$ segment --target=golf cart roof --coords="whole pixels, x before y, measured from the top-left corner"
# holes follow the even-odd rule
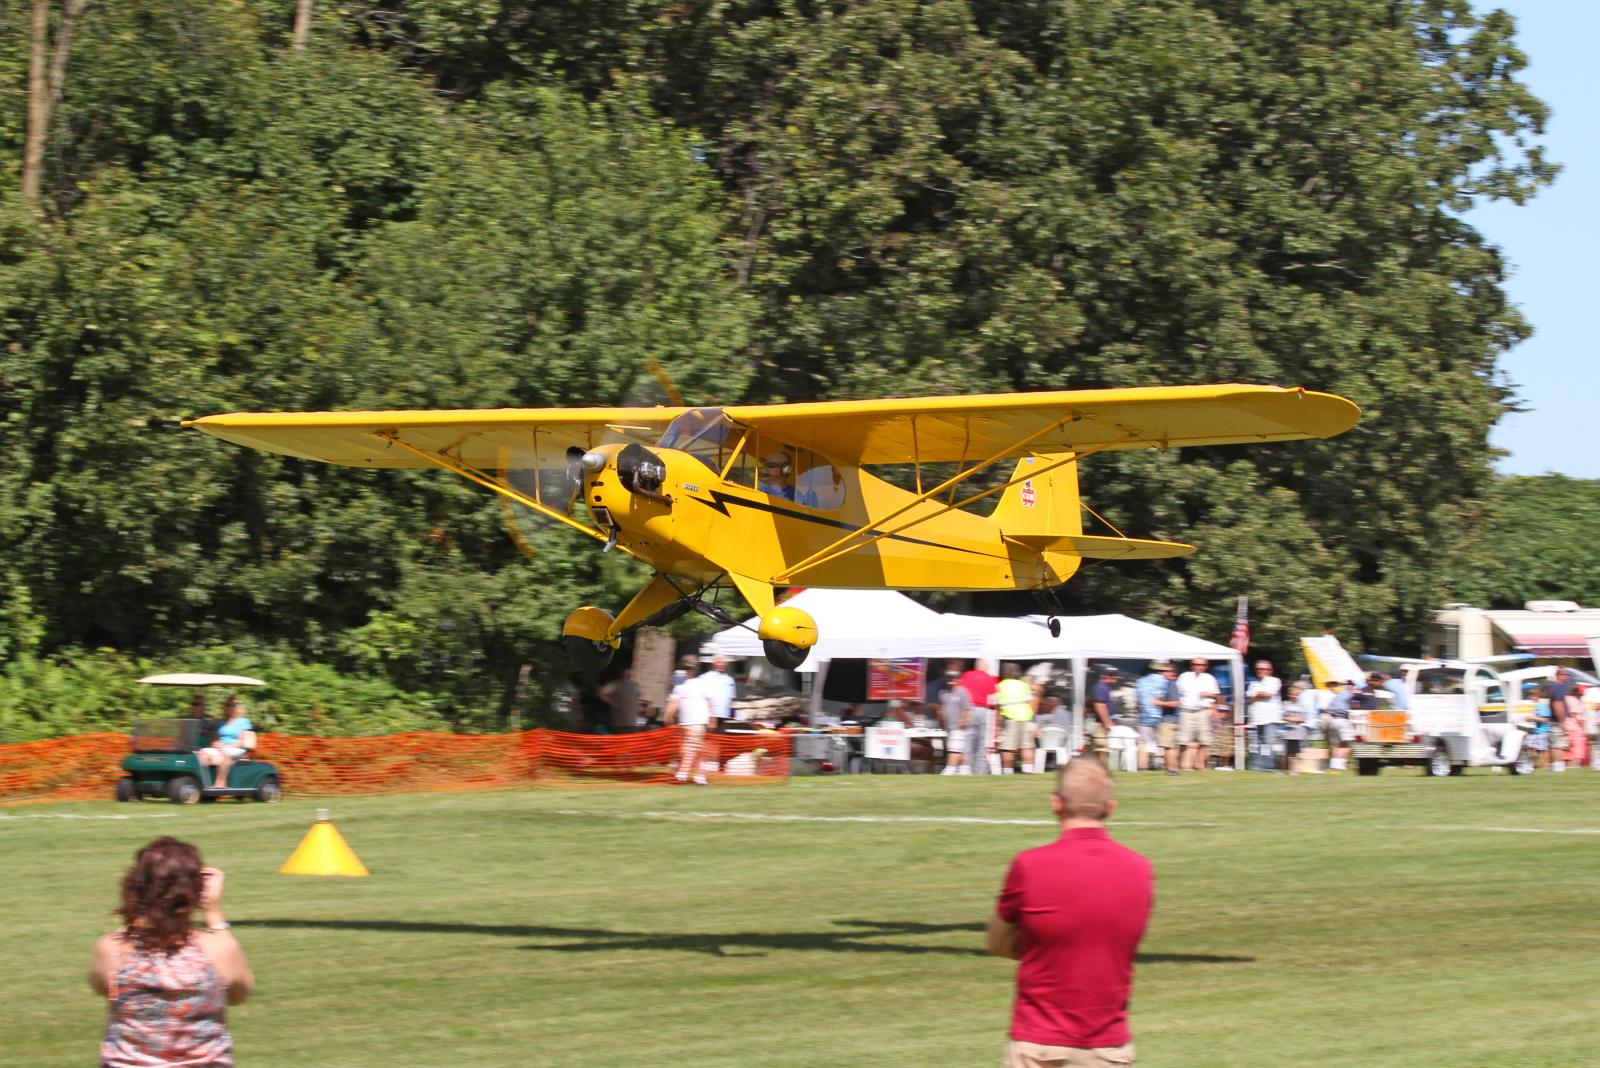
[[[210,686],[265,686],[265,682],[256,678],[232,675],[197,673],[172,673],[147,676],[138,680],[142,684],[152,685],[197,687]]]

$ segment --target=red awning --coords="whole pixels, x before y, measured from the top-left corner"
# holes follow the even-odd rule
[[[1587,657],[1589,653],[1588,636],[1582,634],[1542,633],[1510,631],[1502,627],[1502,631],[1515,648],[1535,655],[1558,658]]]

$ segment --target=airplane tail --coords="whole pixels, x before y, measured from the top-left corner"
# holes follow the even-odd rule
[[[1079,498],[1077,463],[1072,452],[1030,454],[1019,459],[1012,479],[1021,479],[1003,491],[991,517],[1007,538],[1056,538],[1080,535],[1083,529]],[[1057,466],[1038,477],[1028,477],[1029,471],[1047,469],[1065,458],[1072,461]]]

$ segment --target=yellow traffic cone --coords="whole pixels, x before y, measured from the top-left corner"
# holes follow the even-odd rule
[[[367,876],[369,872],[331,823],[326,809],[319,809],[316,822],[279,871],[283,874],[356,877]]]

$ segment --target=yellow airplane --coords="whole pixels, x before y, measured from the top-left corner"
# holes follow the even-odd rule
[[[1193,552],[1188,544],[1083,534],[1077,463],[1098,451],[1328,438],[1354,426],[1360,411],[1345,398],[1301,389],[1246,385],[1208,385],[746,406],[224,414],[186,422],[209,435],[264,451],[357,467],[444,468],[639,559],[654,575],[616,616],[591,605],[575,609],[562,626],[566,647],[582,668],[603,669],[624,634],[642,625],[661,624],[693,608],[724,624],[736,621],[714,592],[733,586],[756,612],[767,657],[780,667],[797,667],[819,635],[807,612],[777,603],[778,591],[789,586],[918,590],[1050,590],[1067,581],[1085,559],[1155,559]],[[967,485],[974,476],[1008,459],[1016,465],[1004,483],[981,491]],[[898,487],[866,470],[866,465],[910,465],[912,490]],[[956,465],[955,474],[939,479],[924,470],[929,464]],[[987,516],[968,508],[997,494],[1000,498]]]

